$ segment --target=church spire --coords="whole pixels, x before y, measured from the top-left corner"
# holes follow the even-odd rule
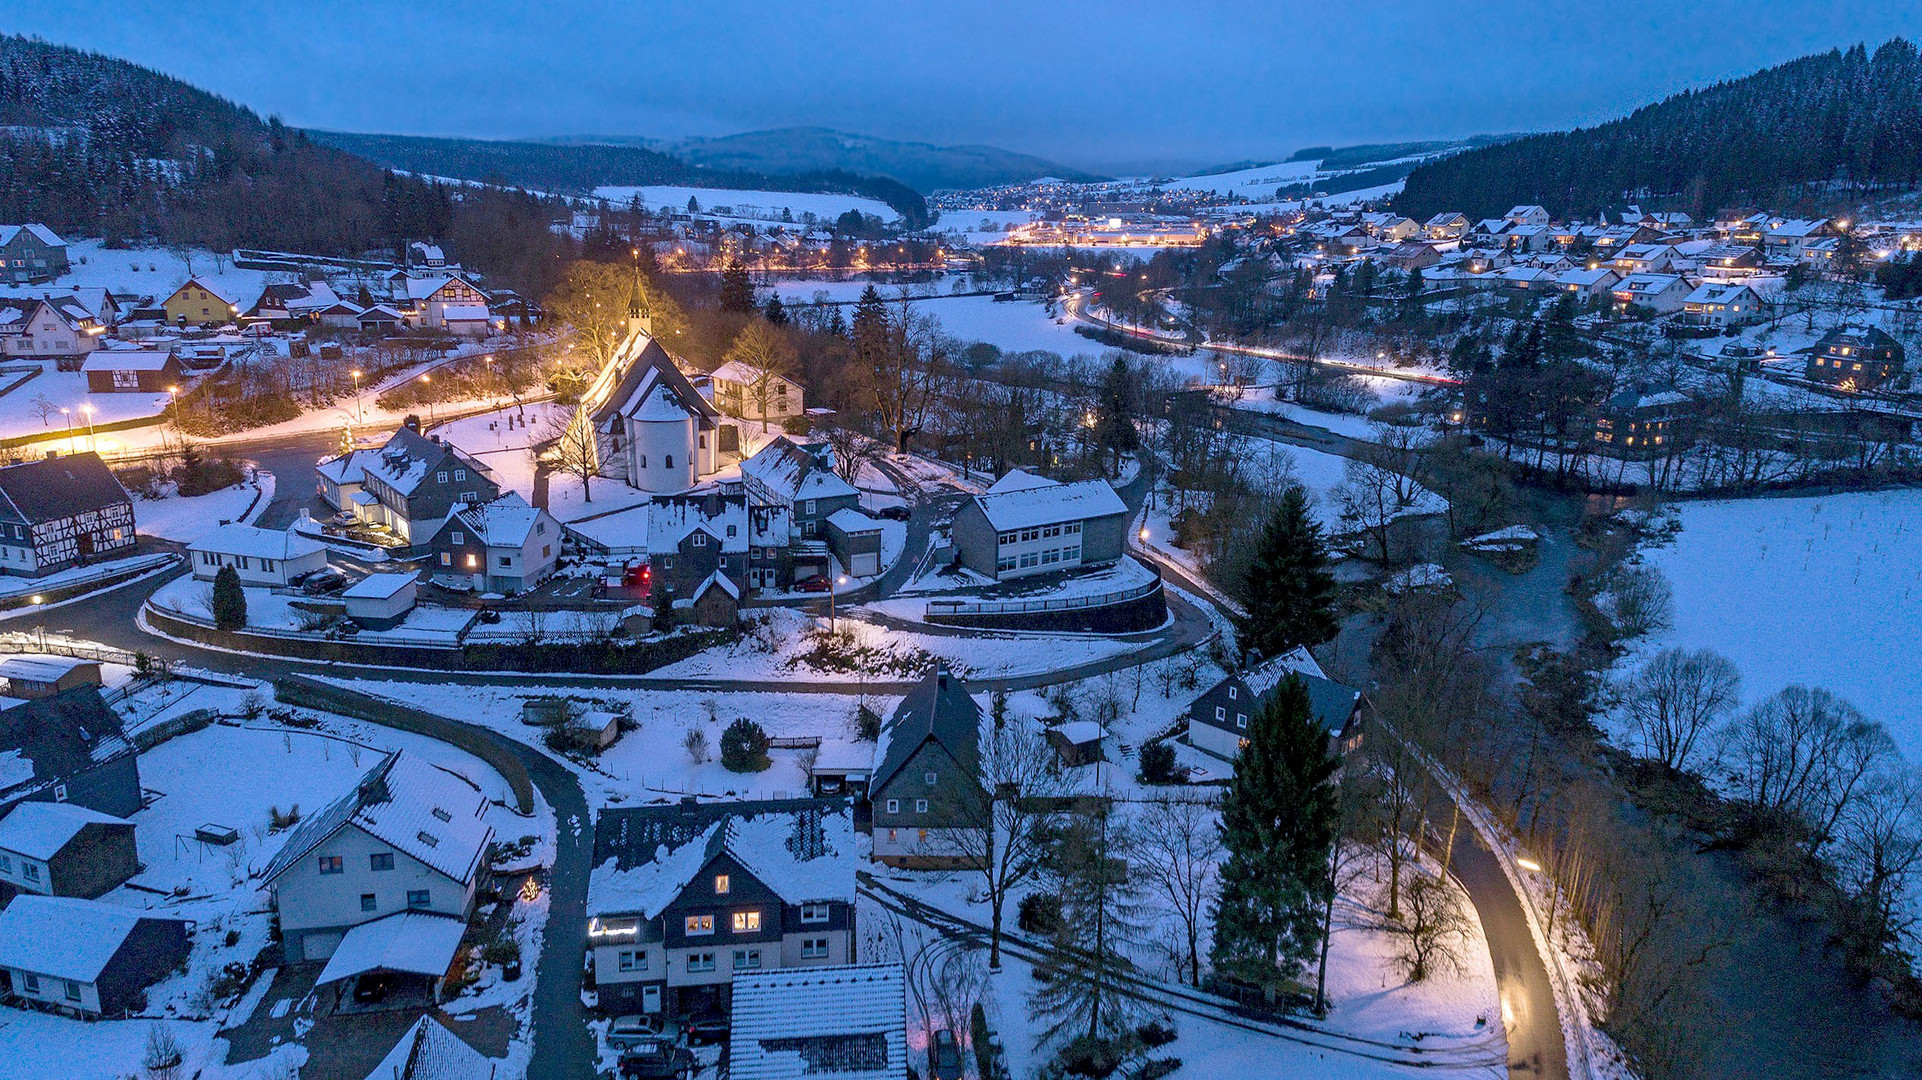
[[[638,248],[633,248],[634,268],[628,309],[629,333],[641,333],[651,336],[651,321],[643,292]]]

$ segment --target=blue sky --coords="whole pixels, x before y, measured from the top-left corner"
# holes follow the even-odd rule
[[[676,138],[807,124],[928,143],[987,143],[1101,170],[1154,161],[1206,164],[1285,155],[1302,146],[1546,129],[1606,119],[1672,92],[1832,47],[1922,34],[1922,5],[1871,0],[1770,0],[1753,4],[1651,1],[1614,5],[1509,0],[1162,3],[814,2],[627,0],[617,3],[233,3],[66,0],[0,0],[0,29],[110,53],[175,75],[297,125],[366,131],[510,138],[594,133]]]

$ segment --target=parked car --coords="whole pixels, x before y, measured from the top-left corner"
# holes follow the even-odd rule
[[[348,526],[354,524],[357,519],[354,512],[344,510],[334,514],[328,519],[331,524],[338,526]]]
[[[375,973],[360,976],[355,983],[352,996],[355,1002],[365,1004],[380,1002],[386,998],[391,988],[392,980],[390,975]]]
[[[929,1070],[933,1080],[961,1080],[963,1073],[963,1065],[957,1042],[952,1032],[947,1029],[938,1029],[933,1032],[929,1046]]]
[[[909,508],[904,506],[888,506],[875,511],[875,516],[882,519],[905,522],[911,519],[911,512]]]
[[[479,622],[485,624],[498,624],[501,620],[501,613],[496,609],[488,608],[484,608],[479,611],[477,618]]]
[[[312,572],[301,585],[302,590],[309,595],[318,595],[336,592],[344,588],[347,583],[346,576],[337,569],[328,568]]]
[[[626,1080],[677,1080],[693,1071],[694,1059],[690,1052],[663,1039],[656,1038],[646,1040],[623,1051],[618,1060],[619,1074]]]
[[[683,1029],[691,1046],[703,1046],[726,1042],[729,1034],[729,1023],[726,1017],[717,1013],[702,1013],[687,1021]]]
[[[638,1014],[618,1016],[610,1023],[607,1040],[610,1045],[621,1048],[635,1047],[644,1042],[657,1041],[662,1031],[662,1019],[657,1016]]]
[[[825,593],[829,591],[832,578],[826,574],[818,574],[796,583],[793,589],[800,592]]]

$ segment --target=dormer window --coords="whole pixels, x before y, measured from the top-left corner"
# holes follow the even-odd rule
[[[717,874],[714,879],[714,891],[716,895],[725,895],[729,893],[731,889],[731,880],[729,874]]]
[[[691,541],[693,547],[706,547],[707,537],[704,533],[697,532],[693,534]]]

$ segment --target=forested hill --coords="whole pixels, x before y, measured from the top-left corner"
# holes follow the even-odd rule
[[[899,181],[836,170],[779,173],[704,167],[640,146],[599,143],[544,143],[315,131],[309,133],[314,140],[357,154],[391,168],[472,181],[498,182],[567,195],[582,195],[602,185],[684,185],[796,192],[829,192],[859,195],[880,200],[899,212],[911,226],[928,222],[927,202],[918,192]]]
[[[242,246],[352,254],[405,235],[436,235],[435,221],[409,219],[424,214],[444,226],[447,206],[429,187],[386,177],[373,163],[310,141],[302,134],[182,81],[119,59],[17,36],[0,35],[0,222],[36,221],[79,234],[228,248]]]
[[[1683,210],[1698,217],[1728,204],[1753,203],[1785,210],[1834,198],[1850,186],[1907,186],[1922,180],[1922,62],[1914,45],[1898,38],[1870,53],[1862,46],[1810,56],[1708,88],[1681,93],[1613,122],[1571,132],[1531,136],[1423,165],[1410,174],[1395,209],[1419,220],[1444,210],[1460,210],[1472,218],[1494,216],[1517,204],[1541,204],[1560,216],[1584,215],[1626,202]]]

